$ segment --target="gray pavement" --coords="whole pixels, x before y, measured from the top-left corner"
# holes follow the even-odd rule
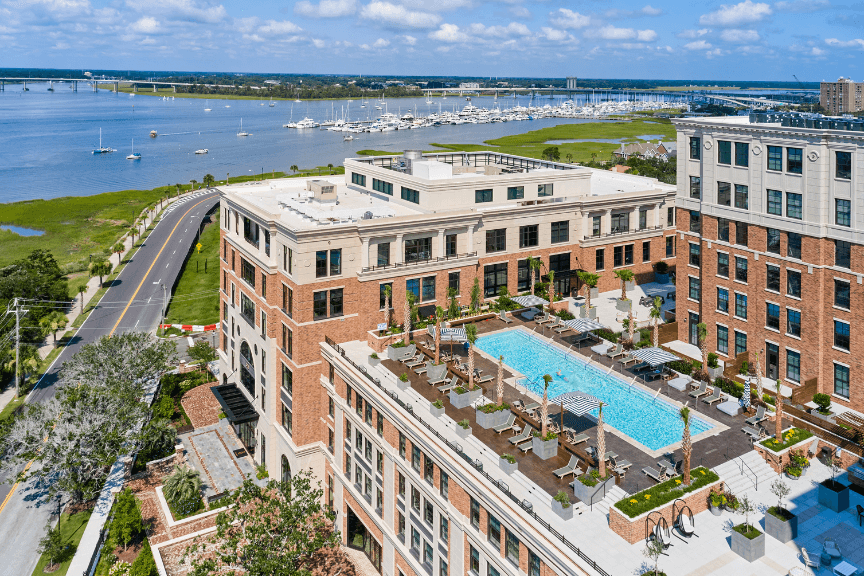
[[[41,402],[53,397],[57,389],[58,373],[64,362],[70,358],[84,345],[93,342],[106,335],[131,331],[154,331],[160,322],[162,301],[162,284],[169,290],[180,272],[186,254],[196,238],[198,227],[206,213],[218,202],[218,192],[201,192],[183,198],[168,208],[150,235],[112,285],[100,302],[29,395],[28,402]],[[36,549],[51,515],[56,513],[56,499],[47,505],[40,502],[46,488],[30,481],[17,486],[8,483],[9,473],[3,473],[0,479],[0,575],[26,575],[32,573],[39,558]]]

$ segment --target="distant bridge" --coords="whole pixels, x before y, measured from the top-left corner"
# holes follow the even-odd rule
[[[80,83],[91,86],[94,92],[98,90],[99,83],[113,86],[113,91],[118,93],[121,85],[131,86],[134,92],[138,92],[139,86],[152,87],[152,91],[156,93],[159,86],[172,88],[176,92],[176,86],[191,86],[199,84],[177,82],[142,80],[103,79],[87,78],[64,78],[2,77],[0,81],[0,91],[5,91],[5,83],[23,84],[23,90],[29,90],[26,83],[49,83],[49,90],[53,90],[53,85],[68,83],[73,91],[78,91],[78,84]],[[234,85],[201,84],[210,88],[238,88]]]

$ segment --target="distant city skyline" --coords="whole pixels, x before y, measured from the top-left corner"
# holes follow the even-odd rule
[[[606,3],[508,0],[301,0],[294,2],[257,1],[155,0],[145,2],[81,0],[0,0],[0,40],[4,45],[3,66],[18,67],[193,70],[248,72],[559,77],[744,80],[803,81],[835,80],[839,75],[864,80],[859,61],[864,53],[864,3],[842,4],[826,0],[784,0],[775,2],[703,3],[619,1],[613,9]]]

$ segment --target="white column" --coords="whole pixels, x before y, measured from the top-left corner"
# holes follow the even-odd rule
[[[612,210],[608,209],[602,217],[601,222],[601,229],[603,235],[607,235],[611,233],[611,229],[612,227],[611,222],[611,218]]]
[[[471,253],[475,251],[474,242],[474,225],[472,224],[468,226],[468,246],[467,253]]]
[[[369,254],[370,240],[368,237],[362,239],[361,267],[366,269],[369,265]]]
[[[662,223],[661,219],[662,215],[661,204],[656,204],[653,211],[654,215],[653,220],[653,227],[660,227]]]
[[[631,212],[629,220],[629,230],[632,231],[638,230],[639,226],[640,207],[635,207]]]
[[[394,264],[403,263],[404,261],[404,244],[403,240],[404,236],[402,233],[396,234],[395,251],[395,255],[391,252],[391,259]]]
[[[446,255],[445,246],[445,230],[438,230],[438,257],[442,258]]]

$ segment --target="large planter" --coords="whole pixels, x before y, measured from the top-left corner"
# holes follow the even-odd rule
[[[731,547],[734,552],[749,562],[753,562],[759,559],[765,555],[765,533],[760,533],[756,538],[750,539],[733,529],[731,532]]]
[[[587,308],[584,304],[583,306],[579,307],[580,313],[580,318],[586,318],[595,319],[597,315],[597,306],[592,306],[591,308]]]
[[[487,429],[500,426],[506,423],[511,413],[511,410],[501,410],[487,414],[478,409],[476,411],[476,424],[483,429]]]
[[[552,502],[552,508],[555,513],[564,520],[569,520],[573,518],[574,505],[570,504],[565,508],[563,504],[558,501],[553,499]]]
[[[558,439],[557,437],[550,440],[543,440],[538,436],[534,436],[532,439],[532,452],[538,457],[543,460],[547,460],[557,456],[558,448]]]
[[[601,483],[599,482],[594,486],[588,486],[584,484],[577,478],[572,482],[575,495],[580,501],[589,506],[595,503],[602,501],[605,496],[615,483],[614,476]]]
[[[668,272],[666,273],[659,273],[655,271],[654,274],[654,283],[667,284],[671,281],[670,280]]]
[[[468,391],[466,388],[466,392],[462,394],[457,394],[455,390],[450,391],[449,396],[449,401],[455,408],[460,409],[470,406],[482,393],[482,389],[478,388],[474,388],[476,389]]]
[[[838,482],[834,482],[833,487],[830,480],[826,480],[818,485],[818,503],[827,507],[835,512],[841,512],[845,510],[849,507],[849,487]],[[834,488],[840,488],[839,491]]]
[[[404,391],[410,388],[410,381],[401,381],[403,380],[397,378],[396,384],[398,389],[402,391]]]
[[[374,367],[379,365],[381,361],[380,357],[378,358],[374,358],[371,356],[369,356],[369,362],[370,366]]]
[[[708,367],[708,372],[710,377],[712,381],[716,380],[718,378],[722,377],[724,369],[723,365],[719,365],[715,368]]]
[[[472,430],[470,426],[468,428],[464,428],[461,426],[457,425],[455,428],[456,433],[461,439],[465,439],[471,435]]]
[[[435,406],[430,403],[430,411],[433,416],[437,418],[439,418],[444,415],[445,411],[445,409],[443,406],[439,408]]]
[[[716,506],[709,504],[709,509],[713,516],[720,516],[722,513],[723,509],[722,505],[718,506]]]
[[[404,352],[405,352],[406,348],[405,346],[398,347],[388,346],[387,349],[387,358],[391,360],[395,360],[401,357]]]
[[[765,518],[765,532],[774,538],[783,543],[789,542],[798,536],[798,520],[797,516],[793,514],[785,521],[766,511]]]
[[[623,312],[629,312],[632,307],[632,300],[628,299],[624,300],[616,299],[616,310]]]
[[[631,293],[634,289],[635,291],[636,284],[635,280],[630,280],[632,281],[625,282],[625,287],[626,291],[630,291]]]
[[[499,458],[500,469],[501,468],[503,472],[509,475],[515,473],[518,467],[518,462],[511,463],[503,458]]]

